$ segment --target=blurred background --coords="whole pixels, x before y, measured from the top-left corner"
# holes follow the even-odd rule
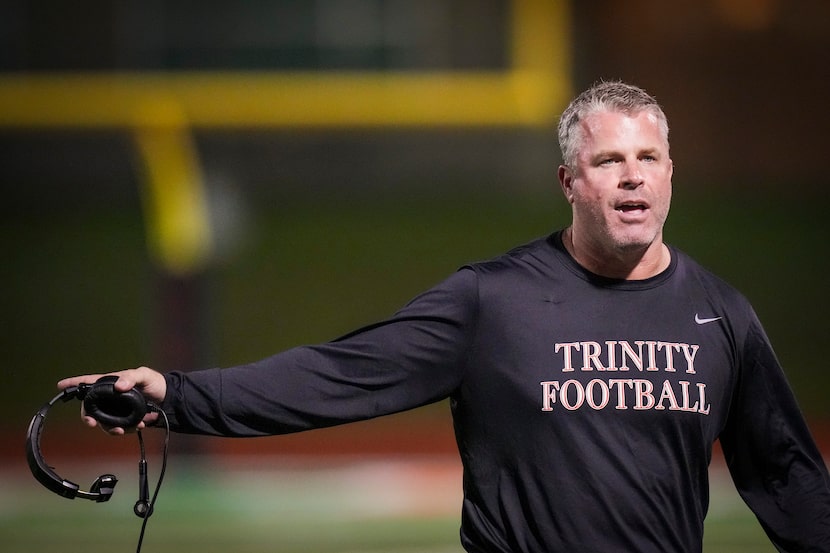
[[[80,543],[96,521],[109,521],[101,548],[130,547],[139,523],[131,518],[137,445],[79,427],[75,406],[52,410],[44,436],[44,452],[61,475],[86,486],[99,474],[121,466],[123,509],[67,503],[38,486],[22,460],[26,426],[37,409],[56,394],[55,381],[64,376],[147,365],[164,370],[242,364],[301,343],[321,342],[383,317],[466,262],[487,258],[568,224],[568,210],[557,185],[556,119],[572,95],[598,79],[622,79],[643,87],[658,98],[670,119],[675,192],[666,238],[745,292],[763,321],[816,436],[826,447],[830,382],[821,352],[829,334],[827,172],[830,77],[830,4],[821,0],[589,0],[412,0],[102,1],[8,0],[0,6],[0,233],[4,262],[0,280],[3,375],[9,392],[1,404],[0,541],[21,552]],[[456,550],[460,473],[445,403],[341,429],[254,440],[173,438],[170,480],[160,496],[174,511],[149,523],[148,547],[258,550],[417,551]],[[719,484],[714,492],[707,551],[763,551],[758,525]],[[154,437],[148,448],[152,482],[160,445]]]

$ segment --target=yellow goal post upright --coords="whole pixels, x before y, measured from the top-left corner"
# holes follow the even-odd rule
[[[116,72],[0,73],[0,129],[121,129],[130,134],[142,169],[139,179],[147,247],[158,274],[159,319],[154,323],[157,350],[155,364],[187,370],[204,362],[202,278],[216,255],[216,225],[211,222],[209,199],[193,131],[201,129],[310,129],[331,130],[351,128],[487,128],[502,127],[543,128],[552,125],[571,93],[570,10],[569,0],[507,0],[509,19],[506,36],[507,62],[501,69],[342,71],[327,70],[283,71],[197,71],[193,70]],[[194,452],[199,446],[187,441],[182,449]]]
[[[213,240],[201,168],[190,130],[200,128],[331,128],[549,126],[569,97],[571,90],[569,0],[511,0],[507,67],[503,70],[357,71],[189,71],[34,74],[14,73],[0,74],[0,126],[24,128],[124,128],[132,132],[145,169],[141,181],[149,251],[162,270],[181,277],[202,270],[211,258]]]

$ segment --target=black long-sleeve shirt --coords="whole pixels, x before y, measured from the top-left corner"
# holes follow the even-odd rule
[[[416,298],[386,321],[367,326],[329,343],[295,348],[255,363],[231,368],[167,374],[168,393],[163,405],[176,431],[228,436],[254,436],[287,433],[376,417],[450,398],[457,442],[464,469],[461,539],[464,548],[471,553],[512,552],[700,552],[704,521],[708,505],[708,469],[714,441],[720,439],[736,487],[778,549],[788,552],[830,552],[830,478],[763,329],[746,298],[675,248],[669,268],[651,279],[632,281],[607,279],[585,271],[566,253],[558,232],[485,262],[468,265]]]

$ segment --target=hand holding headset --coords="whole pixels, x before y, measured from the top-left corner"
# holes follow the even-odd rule
[[[111,375],[102,377],[92,384],[82,384],[65,389],[42,407],[33,417],[28,428],[26,446],[27,460],[33,476],[49,490],[67,499],[81,498],[101,502],[107,502],[113,494],[117,479],[113,474],[105,474],[98,477],[88,491],[81,490],[79,485],[58,475],[44,460],[40,445],[41,435],[46,414],[53,405],[60,401],[65,403],[73,399],[82,400],[86,414],[108,427],[135,428],[149,411],[159,412],[165,424],[166,432],[162,467],[153,497],[150,501],[147,480],[147,465],[141,432],[137,431],[141,453],[139,464],[139,498],[134,507],[135,514],[144,519],[144,525],[152,512],[154,503],[164,476],[169,436],[169,425],[163,411],[153,403],[146,401],[141,392],[133,388],[125,392],[118,392],[114,386],[119,377]],[[138,548],[140,549],[144,530],[143,526]]]

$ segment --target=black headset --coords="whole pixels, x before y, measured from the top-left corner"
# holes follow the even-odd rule
[[[145,415],[151,411],[162,412],[156,405],[145,400],[144,396],[134,388],[126,392],[115,391],[114,385],[118,378],[114,376],[104,376],[92,384],[83,384],[65,389],[46,404],[35,414],[30,423],[27,434],[26,448],[28,464],[35,478],[48,489],[57,494],[68,499],[81,498],[103,503],[111,499],[118,478],[111,474],[105,474],[98,477],[88,491],[81,490],[78,484],[61,477],[45,462],[41,450],[40,443],[45,417],[50,408],[59,401],[67,402],[75,398],[83,401],[85,412],[103,424],[110,427],[134,428],[140,423]],[[142,518],[149,517],[152,511],[152,503],[149,498],[143,442],[139,431],[139,439],[141,446],[141,458],[139,462],[139,498],[134,507],[135,514]]]

